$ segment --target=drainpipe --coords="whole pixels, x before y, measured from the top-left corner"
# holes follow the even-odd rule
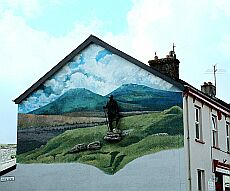
[[[188,99],[188,91],[186,88],[186,91],[185,89],[186,93],[184,93],[185,101],[185,112],[186,122],[185,120],[186,125],[185,125],[187,133],[187,150],[188,166],[188,175],[189,187],[189,191],[192,191],[191,175],[191,163],[190,148],[190,136],[189,121],[189,114]]]

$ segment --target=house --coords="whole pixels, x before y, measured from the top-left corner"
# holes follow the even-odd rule
[[[14,100],[18,106],[18,136],[17,159],[19,163],[59,163],[74,162],[78,165],[87,164],[101,170],[96,180],[92,172],[94,168],[89,173],[77,174],[75,176],[84,177],[88,180],[95,180],[85,186],[82,182],[77,182],[79,190],[95,190],[95,186],[100,190],[148,190],[152,189],[160,191],[171,190],[185,190],[196,191],[229,189],[229,172],[230,168],[229,139],[230,106],[214,96],[215,87],[210,84],[204,84],[201,92],[179,78],[179,63],[174,50],[170,51],[168,57],[160,59],[155,55],[154,59],[149,61],[149,66],[122,52],[92,35],[22,94]],[[109,107],[109,100],[118,105],[118,109],[113,116]],[[106,173],[111,178],[104,178]]]
[[[184,95],[184,133],[185,153],[187,168],[187,178],[188,176],[187,184],[191,191],[197,188],[199,190],[207,190],[226,191],[230,189],[230,150],[229,135],[230,131],[229,127],[230,117],[229,105],[219,100],[215,96],[215,86],[210,83],[205,83],[201,86],[202,92],[199,91],[190,86],[185,86]]]

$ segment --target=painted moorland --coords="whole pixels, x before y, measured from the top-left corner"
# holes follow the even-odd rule
[[[68,130],[61,134],[51,139],[43,146],[34,150],[24,153],[18,155],[16,160],[20,163],[51,163],[74,162],[85,163],[96,167],[108,174],[114,174],[121,169],[127,164],[133,160],[144,155],[159,152],[159,151],[183,147],[183,138],[182,109],[178,106],[172,106],[172,107],[163,111],[159,111],[151,113],[122,117],[119,123],[119,127],[123,132],[123,137],[121,141],[117,143],[108,143],[103,138],[107,131],[107,125],[98,125],[93,127],[72,129],[74,130]],[[102,145],[101,150],[89,151],[84,151],[72,154],[68,153],[71,148],[77,144],[85,143],[87,144],[94,141],[100,141]]]
[[[114,95],[115,99],[118,103],[121,117],[124,122],[127,118],[123,116],[131,116],[149,113],[151,113],[163,111],[176,105],[181,107],[181,93],[177,92],[167,91],[151,88],[147,86],[135,84],[124,84],[108,94],[104,96],[102,96],[84,88],[70,89],[54,101],[44,106],[27,113],[18,113],[18,145],[17,153],[20,154],[39,148],[43,145],[46,145],[49,140],[65,132],[63,131],[81,128],[91,128],[96,126],[99,127],[106,124],[106,120],[103,108],[108,100],[109,95]],[[120,130],[124,130],[122,126]]]

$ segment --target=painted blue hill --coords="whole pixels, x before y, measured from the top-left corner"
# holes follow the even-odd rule
[[[119,104],[121,111],[139,110],[148,111],[161,111],[171,107],[175,105],[182,107],[182,96],[181,92],[177,92],[167,91],[151,88],[143,85],[131,84],[125,84],[109,94],[109,95],[113,95],[115,98],[120,104]]]
[[[159,90],[142,85],[132,84],[126,84],[118,88],[106,96],[102,96],[92,92],[84,88],[71,89],[54,101],[38,109],[29,113],[36,114],[53,115],[76,112],[94,112],[103,111],[103,106],[105,106],[108,99],[109,95],[113,95],[115,99],[118,103],[120,111],[126,111],[124,112],[135,111],[161,111],[169,108],[175,105],[182,107],[182,97],[181,92],[173,92],[169,91]]]
[[[79,88],[75,89],[72,89],[68,91],[54,101],[38,109],[31,112],[29,112],[33,114],[54,115],[58,115],[66,113],[78,112],[93,111],[102,111],[104,105],[106,104],[107,98],[100,95],[94,93],[84,88]]]

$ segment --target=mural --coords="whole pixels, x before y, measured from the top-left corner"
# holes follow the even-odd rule
[[[156,153],[166,150],[177,149],[183,147],[182,93],[175,87],[171,84],[120,57],[97,45],[91,44],[47,81],[42,86],[19,105],[18,124],[18,153],[17,160],[21,163],[59,163],[74,162],[87,164],[96,167],[105,173],[111,175],[115,174],[129,163],[136,159],[145,155]],[[116,100],[111,104],[107,101]]]

